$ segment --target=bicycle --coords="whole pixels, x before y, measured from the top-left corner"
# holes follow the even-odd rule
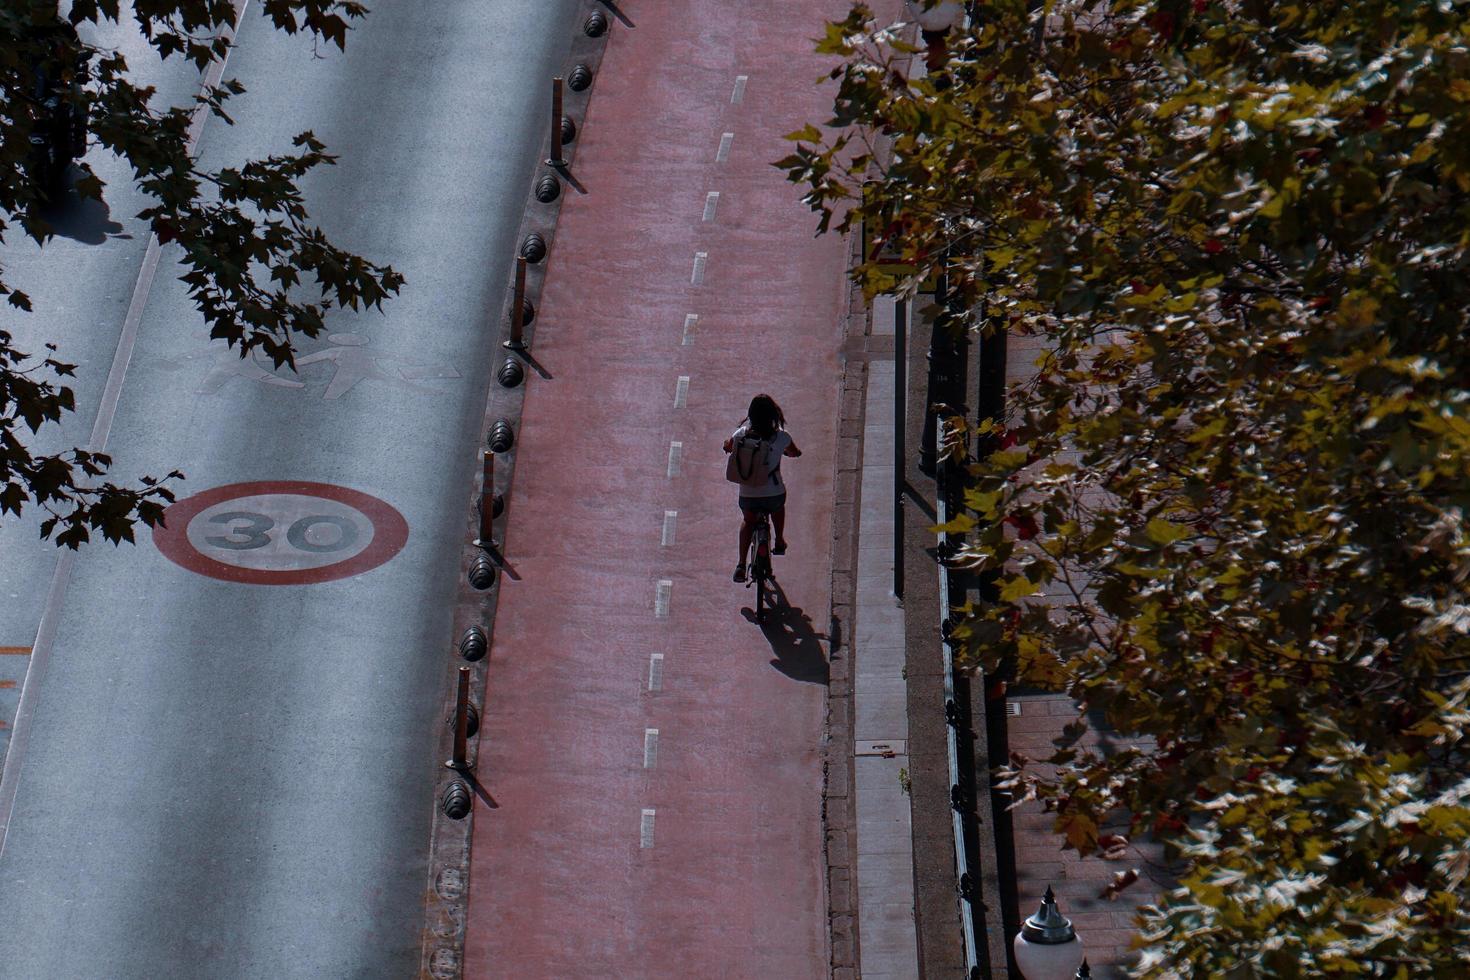
[[[752,535],[747,588],[754,584],[756,591],[755,616],[758,623],[764,621],[766,609],[774,604],[774,576],[771,561],[771,532],[770,515],[763,511],[757,513],[757,519]]]

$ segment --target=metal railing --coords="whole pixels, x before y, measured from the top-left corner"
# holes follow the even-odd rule
[[[971,980],[981,980],[987,975],[988,959],[983,960],[975,929],[976,874],[969,843],[978,835],[975,813],[976,787],[971,766],[962,765],[960,749],[961,732],[968,730],[970,722],[969,698],[958,698],[952,645],[950,639],[954,601],[951,593],[952,577],[944,561],[954,553],[954,543],[947,531],[940,530],[938,537],[938,589],[944,695],[945,699],[947,760],[951,789],[951,810],[957,891],[967,977]],[[950,520],[954,459],[941,458],[936,468],[936,517],[941,528]]]

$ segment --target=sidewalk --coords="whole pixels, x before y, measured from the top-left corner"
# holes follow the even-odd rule
[[[825,716],[832,506],[845,252],[838,238],[811,239],[814,219],[770,162],[789,152],[780,135],[828,114],[831,94],[811,84],[824,70],[808,39],[846,7],[835,0],[792,17],[788,4],[684,0],[659,8],[628,3],[613,24],[572,173],[587,194],[569,189],[551,248],[532,354],[546,375],[529,377],[507,505],[506,560],[489,661],[477,774],[496,806],[476,806],[463,975],[474,977],[822,977],[828,974],[829,944],[823,862],[821,741]],[[787,606],[762,628],[751,622],[752,593],[730,582],[738,517],[720,446],[761,389],[781,402],[804,457],[788,461],[790,554],[776,561]]]
[[[1080,858],[1075,850],[1062,850],[1063,839],[1053,831],[1054,818],[1033,801],[1016,809],[1012,822],[1017,873],[1016,894],[1021,918],[1035,913],[1048,886],[1053,887],[1061,912],[1071,920],[1082,942],[1095,978],[1121,977],[1121,966],[1134,958],[1130,945],[1136,930],[1133,921],[1136,907],[1150,903],[1171,883],[1160,845],[1134,842],[1119,859]],[[1025,690],[1009,695],[1007,724],[1009,749],[1031,760],[1042,760],[1054,752],[1066,726],[1077,718],[1075,701],[1065,695]],[[1025,380],[1035,372],[1035,360],[1043,348],[1043,338],[1012,333],[1007,340],[1006,372],[1009,385]],[[1099,726],[1099,719],[1089,719],[1093,726],[1077,746],[1104,751],[1121,746],[1121,741]],[[1112,901],[1102,896],[1105,888],[1116,875],[1132,869],[1139,871],[1139,879]],[[1071,595],[1058,583],[1047,591],[1057,601],[1068,601]],[[1101,829],[1103,833],[1128,834],[1125,821]],[[1033,767],[1038,773],[1050,774],[1053,768],[1037,763]]]

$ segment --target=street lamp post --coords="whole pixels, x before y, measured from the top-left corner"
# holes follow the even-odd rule
[[[1050,885],[1046,891],[1039,911],[1026,920],[1012,943],[1016,964],[1026,980],[1071,980],[1078,976],[1090,976],[1090,972],[1078,973],[1084,962],[1083,948],[1070,921],[1060,913]]]

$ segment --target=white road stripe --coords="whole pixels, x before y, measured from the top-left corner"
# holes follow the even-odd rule
[[[21,688],[0,775],[0,854],[3,854],[30,734],[31,719],[36,709],[39,681],[46,673],[76,554],[68,548],[59,555],[41,612]],[[87,449],[99,453],[105,450],[147,302],[161,258],[161,247],[156,234],[150,233],[140,269],[119,336],[118,344],[105,383]],[[208,110],[200,105],[194,109],[186,135],[186,153],[194,158]],[[201,93],[218,85],[226,68],[227,54],[209,63],[201,87]],[[236,0],[234,24],[223,33],[233,42],[245,14],[248,0]]]
[[[702,221],[711,223],[714,219],[720,195],[719,191],[714,191],[707,194]]]
[[[648,691],[653,692],[661,691],[664,661],[664,655],[660,653],[655,653],[650,655],[648,682]]]
[[[743,100],[747,82],[749,77],[745,75],[738,75],[735,81],[731,97],[731,104],[740,104]]]
[[[722,163],[727,161],[733,141],[734,133],[727,132],[722,134],[716,157],[716,162]]]
[[[644,808],[641,813],[640,834],[640,848],[652,848],[654,841],[654,832],[655,810],[651,808]]]
[[[655,768],[656,764],[659,734],[659,730],[655,728],[649,728],[645,730],[644,754],[644,760],[643,764],[645,769]]]
[[[674,408],[679,409],[686,407],[690,378],[689,376],[679,376],[676,383],[676,390],[674,402]]]
[[[666,510],[664,516],[662,535],[662,546],[667,547],[673,546],[675,542],[675,538],[677,515],[677,511],[673,510]]]
[[[672,580],[665,579],[657,581],[655,600],[655,615],[657,619],[668,619],[671,600]]]
[[[695,255],[691,277],[691,284],[696,285],[701,285],[704,279],[708,255],[706,252],[697,252]]]
[[[671,441],[668,458],[667,477],[672,478],[679,475],[682,457],[682,442],[678,441]]]
[[[690,313],[686,315],[682,340],[682,345],[692,345],[694,338],[694,331],[697,326],[699,318],[697,314]]]

